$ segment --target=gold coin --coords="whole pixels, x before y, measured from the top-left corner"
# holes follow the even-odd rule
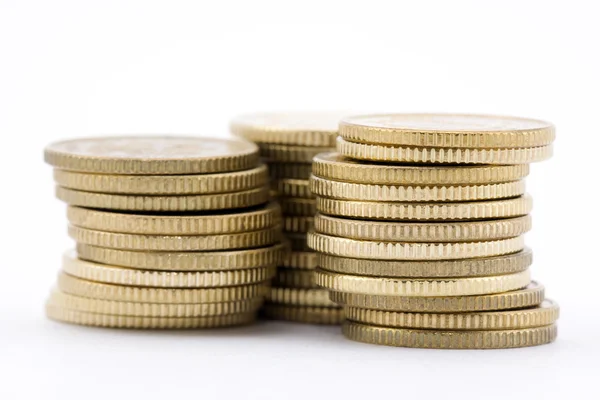
[[[163,175],[196,174],[238,171],[256,167],[259,163],[258,146],[242,139],[222,139],[205,137],[137,136],[139,137],[102,137],[70,140],[54,143],[45,148],[45,161],[56,168],[84,172],[135,175]]]
[[[308,269],[312,269],[316,268],[317,264],[317,253],[310,251],[291,251],[284,257],[283,266],[289,268]]]
[[[313,324],[320,324],[337,325],[342,323],[344,319],[343,309],[339,308],[329,307],[294,306],[284,305],[277,305],[272,303],[266,303],[263,307],[261,311],[265,317],[272,319]]]
[[[79,243],[102,247],[130,250],[161,251],[200,251],[223,250],[255,248],[273,245],[279,240],[281,229],[280,225],[263,230],[240,233],[219,235],[187,236],[145,235],[118,233],[92,230],[69,225],[69,236]]]
[[[102,264],[81,260],[76,257],[75,252],[68,251],[63,258],[63,271],[78,278],[99,282],[110,283],[124,285],[150,287],[190,287],[211,287],[234,286],[262,282],[270,279],[275,275],[276,267],[263,267],[239,270],[200,272],[175,272],[140,270]]]
[[[219,271],[245,269],[276,266],[284,259],[286,247],[282,244],[277,244],[269,247],[245,250],[233,251],[193,252],[146,252],[114,249],[87,245],[80,242],[77,246],[77,253],[80,259],[104,264],[148,270],[177,271]]]
[[[81,191],[120,194],[172,195],[193,194],[226,193],[237,192],[262,187],[267,184],[268,176],[267,168],[264,164],[252,169],[226,173],[211,174],[169,175],[112,175],[76,172],[59,169],[54,169],[54,181],[60,186]]]
[[[269,287],[267,281],[255,284],[227,287],[191,289],[174,288],[150,288],[118,285],[85,280],[60,272],[58,276],[57,287],[63,292],[76,296],[113,301],[143,303],[176,304],[189,304],[234,302],[252,299],[258,297],[265,297]]]
[[[338,128],[338,122],[346,114],[338,113],[279,113],[247,115],[238,117],[231,122],[231,131],[236,135],[244,137],[255,142],[307,146],[334,146]]]
[[[360,184],[335,181],[312,176],[310,182],[310,188],[314,195],[339,199],[373,201],[401,201],[405,202],[454,201],[467,201],[511,198],[525,194],[525,184],[524,180],[511,182],[465,186],[408,186],[402,185],[398,186],[384,185]]]
[[[67,217],[70,223],[81,228],[111,232],[157,235],[213,235],[229,233],[239,233],[267,229],[281,222],[281,209],[277,203],[272,202],[264,206],[247,210],[232,210],[226,213],[218,212],[214,214],[198,213],[199,214],[188,213],[184,215],[150,214],[138,214],[123,212],[117,212],[69,206],[67,210]]]
[[[271,303],[276,304],[280,304],[296,306],[330,307],[340,308],[337,304],[333,302],[329,299],[329,292],[323,289],[308,289],[292,288],[272,287],[270,290],[266,300]]]
[[[317,268],[315,272],[317,286],[338,292],[357,293],[377,295],[390,295],[408,297],[428,297],[435,297],[464,296],[499,293],[524,288],[530,283],[529,269],[518,273],[496,276],[457,278],[426,278],[416,279],[372,277],[338,274],[330,272]]]
[[[309,181],[302,179],[279,179],[271,182],[271,187],[276,193],[276,197],[285,197],[308,198],[314,198],[314,196],[311,192],[309,186]]]
[[[245,325],[255,321],[256,317],[255,312],[202,317],[185,317],[181,318],[175,317],[145,317],[99,314],[66,309],[47,305],[46,308],[46,314],[50,319],[58,321],[81,325],[117,328],[150,329],[185,329],[212,328]]]
[[[340,200],[316,197],[316,209],[323,214],[362,219],[401,220],[442,220],[447,221],[493,219],[522,216],[528,214],[532,208],[532,199],[528,194],[516,198],[501,200],[469,202],[441,203],[412,203],[390,202],[375,202]]]
[[[288,268],[278,268],[277,272],[273,280],[273,286],[291,288],[300,288],[309,289],[317,287],[315,277],[314,270],[307,270]]]
[[[311,163],[268,163],[269,172],[272,180],[283,179],[293,179],[308,180],[310,176],[312,171],[312,167]]]
[[[165,318],[176,317],[180,318],[187,317],[199,317],[256,312],[265,300],[261,297],[235,302],[195,304],[170,304],[126,302],[88,298],[67,294],[55,289],[51,294],[47,304],[53,307],[77,311],[93,313],[126,316],[151,317],[161,317]]]
[[[383,222],[332,217],[316,213],[314,221],[315,231],[326,235],[343,237],[353,239],[392,242],[455,242],[503,239],[523,235],[531,229],[531,219],[530,215],[519,217],[493,220],[473,221],[441,222]]]
[[[307,237],[305,233],[285,233],[285,237],[290,243],[290,247],[292,251],[305,252],[307,251],[312,252],[310,248],[307,243]]]
[[[440,114],[388,114],[386,115],[370,115],[347,117],[340,122],[339,131],[340,136],[350,141],[377,144],[391,144],[407,146],[430,147],[491,148],[516,148],[545,146],[551,144],[555,138],[555,129],[553,125],[544,121],[524,118],[503,116],[480,115]]]
[[[445,297],[411,297],[391,295],[371,295],[355,293],[330,292],[330,299],[337,304],[362,308],[395,311],[435,313],[471,312],[517,309],[538,306],[544,299],[544,287],[533,280],[523,289],[494,294]]]
[[[342,274],[387,277],[405,277],[428,278],[459,277],[486,276],[510,274],[525,271],[532,263],[532,253],[530,249],[526,248],[520,252],[492,257],[454,260],[416,261],[395,261],[351,258],[340,257],[319,253],[315,264],[325,270]]]
[[[384,260],[444,260],[486,257],[512,253],[520,251],[524,248],[524,236],[490,241],[468,242],[455,242],[451,243],[443,242],[436,243],[414,242],[386,242],[357,240],[325,235],[313,232],[309,232],[307,236],[309,247],[318,252],[342,257]]]
[[[509,330],[490,330],[468,331],[444,330],[424,330],[380,327],[361,324],[347,321],[343,326],[343,334],[351,340],[374,344],[402,347],[447,349],[492,349],[524,347],[546,344],[554,341],[557,335],[557,329],[556,324],[533,328]]]
[[[283,219],[283,232],[305,233],[312,229],[314,224],[314,217],[294,216],[285,216]]]
[[[335,149],[331,147],[315,147],[301,146],[285,145],[258,143],[260,154],[263,159],[270,162],[280,162],[284,163],[288,162],[301,163],[310,163],[315,155],[320,153],[333,151]]]
[[[93,208],[144,211],[194,211],[231,209],[251,207],[266,203],[269,199],[269,192],[267,186],[238,192],[206,195],[156,196],[108,194],[79,191],[57,186],[56,191],[56,197],[70,205]]]
[[[492,330],[519,329],[543,326],[553,324],[559,317],[559,306],[551,300],[544,300],[540,305],[532,308],[504,311],[469,313],[413,313],[373,310],[351,307],[345,308],[345,316],[349,320],[365,324],[391,327],[417,329],[453,330]]]
[[[466,148],[406,147],[400,147],[385,145],[375,145],[350,142],[338,136],[337,143],[337,151],[348,157],[361,160],[375,161],[417,163],[468,164],[496,164],[500,165],[513,164],[524,164],[546,160],[552,156],[552,145],[539,147],[523,148],[482,149]]]
[[[287,197],[282,197],[277,199],[281,207],[283,215],[302,216],[313,216],[316,212],[316,200],[314,199],[301,198]]]
[[[394,185],[461,185],[484,184],[518,181],[526,177],[529,173],[529,164],[505,165],[454,165],[450,166],[444,165],[391,165],[355,160],[345,157],[338,153],[324,153],[316,156],[313,162],[313,174],[326,179],[367,184]]]

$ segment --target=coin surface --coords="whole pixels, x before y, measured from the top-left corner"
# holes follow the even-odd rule
[[[81,191],[117,194],[175,195],[190,194],[201,194],[237,192],[262,187],[267,183],[268,173],[266,165],[262,164],[254,168],[246,170],[233,172],[213,174],[167,175],[113,175],[77,172],[60,169],[54,169],[54,181],[60,186]]]
[[[425,165],[421,164],[413,165],[391,165],[350,159],[338,153],[323,153],[316,156],[313,161],[312,172],[316,176],[332,180],[369,184],[392,185],[454,185],[485,184],[507,182],[520,180],[529,174],[529,164],[505,165]]]
[[[518,197],[510,199],[470,202],[438,203],[376,202],[341,200],[317,197],[316,202],[316,208],[321,214],[362,219],[389,220],[439,220],[448,221],[493,219],[514,217],[527,215],[532,210],[532,198],[528,195]]]
[[[339,135],[349,141],[376,144],[392,144],[408,146],[433,147],[493,148],[513,148],[545,146],[552,143],[555,137],[555,129],[553,125],[547,122],[539,120],[506,116],[453,114],[384,114],[378,115],[352,116],[343,118],[339,127]]]
[[[309,186],[309,181],[302,179],[279,179],[271,182],[271,189],[275,191],[277,197],[285,197],[308,198],[314,198],[314,196],[311,192]]]
[[[273,280],[273,286],[291,288],[303,288],[307,289],[316,288],[316,284],[315,275],[313,270],[306,270],[290,268],[278,268],[277,272]]]
[[[349,339],[366,343],[402,347],[449,349],[493,349],[523,347],[546,344],[554,341],[557,335],[557,328],[555,324],[535,328],[507,330],[487,330],[469,331],[447,330],[423,330],[381,327],[346,321],[343,326],[343,334]]]
[[[283,266],[289,268],[308,269],[312,269],[316,268],[317,264],[317,253],[310,251],[291,251],[284,257]]]
[[[299,163],[310,163],[315,155],[325,152],[329,152],[335,149],[332,147],[322,147],[300,146],[272,144],[258,143],[260,154],[263,159],[270,162],[279,162],[284,163],[288,162]]]
[[[478,221],[432,222],[384,222],[334,217],[316,213],[314,221],[315,231],[323,234],[353,239],[392,242],[452,242],[486,240],[491,240],[515,237],[522,235],[531,229],[531,219],[530,215],[519,217]]]
[[[283,232],[305,233],[312,229],[314,224],[314,217],[296,216],[285,216],[283,219]]]
[[[377,145],[349,142],[338,136],[337,143],[337,151],[345,156],[356,159],[363,160],[398,163],[421,163],[462,164],[498,164],[498,165],[531,163],[546,160],[552,156],[552,145],[538,147],[490,149],[482,148],[446,148],[424,147],[404,147],[385,145]]]
[[[544,299],[544,287],[537,282],[533,281],[522,289],[493,294],[459,296],[423,297],[411,297],[391,295],[372,295],[331,291],[330,296],[331,300],[341,305],[370,309],[412,312],[441,313],[464,312],[473,312],[517,309],[538,306]]]
[[[109,194],[80,191],[56,186],[56,197],[70,205],[92,208],[119,210],[144,211],[195,211],[237,209],[246,208],[266,203],[269,199],[268,186],[238,192],[204,195],[176,195],[162,196]]]
[[[396,278],[372,277],[338,274],[330,272],[317,268],[315,272],[317,286],[337,292],[358,293],[376,295],[390,295],[407,297],[420,296],[440,297],[463,296],[499,293],[525,288],[530,282],[529,269],[518,273],[496,276],[457,278]]]
[[[287,197],[281,197],[277,199],[281,207],[283,215],[298,216],[308,216],[312,217],[316,212],[316,200],[314,199],[303,198]]]
[[[102,137],[71,140],[53,143],[45,148],[45,161],[56,168],[85,172],[135,175],[160,175],[195,174],[236,171],[257,167],[259,161],[258,146],[240,138],[223,139],[204,137],[149,136],[138,136],[136,137]]]
[[[330,300],[328,291],[323,289],[311,289],[272,287],[265,301],[276,304],[282,304],[296,306],[332,307],[339,308],[337,304]]]
[[[148,270],[165,271],[219,271],[245,269],[265,267],[274,267],[282,263],[285,255],[286,246],[282,244],[261,248],[233,251],[193,252],[150,252],[134,251],[93,246],[81,243],[77,245],[77,253],[80,259],[104,264]]]
[[[234,119],[230,126],[233,133],[255,142],[307,146],[334,146],[340,119],[347,114],[337,112],[289,113],[267,113],[241,116]]]
[[[271,179],[275,180],[280,179],[295,179],[308,180],[311,174],[312,170],[311,163],[268,163],[269,172]]]
[[[320,234],[313,231],[307,234],[308,246],[318,252],[343,257],[383,260],[445,260],[486,257],[512,253],[520,251],[524,248],[524,236],[489,241],[467,242],[440,242],[436,243],[416,242],[387,242],[358,240]]]
[[[499,311],[468,313],[413,313],[373,310],[351,307],[345,309],[346,319],[365,324],[389,327],[446,330],[486,330],[519,329],[543,326],[553,324],[559,317],[559,305],[551,300],[546,299],[540,305],[531,308],[505,311]]]
[[[526,248],[520,252],[491,257],[453,260],[399,261],[364,259],[341,257],[319,253],[315,264],[325,270],[342,274],[387,277],[415,277],[420,278],[488,276],[509,274],[524,271],[532,264],[532,253],[530,249]]]
[[[305,233],[286,233],[285,235],[286,239],[290,242],[290,247],[292,251],[305,252],[312,252],[312,248],[308,247],[307,241],[307,237]]]
[[[431,202],[458,201],[468,201],[511,198],[525,194],[525,184],[524,180],[511,182],[461,186],[418,186],[361,184],[336,181],[312,176],[310,180],[310,188],[314,195],[339,199],[373,201]]]
[[[296,322],[318,324],[338,325],[344,321],[343,309],[339,308],[329,307],[294,306],[266,303],[260,311],[268,318]]]

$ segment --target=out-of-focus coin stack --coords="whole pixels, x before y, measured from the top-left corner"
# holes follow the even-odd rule
[[[284,232],[291,245],[291,251],[278,269],[262,313],[268,318],[310,323],[331,324],[340,324],[343,320],[342,308],[330,300],[327,291],[316,286],[314,271],[316,264],[316,254],[307,247],[306,234],[313,225],[315,210],[315,199],[309,188],[312,158],[317,154],[334,149],[340,115],[289,113],[287,114],[262,114],[243,116],[232,121],[231,128],[232,132],[258,144],[261,156],[268,165],[271,177],[271,192],[282,207]]]
[[[268,202],[268,173],[265,165],[260,163],[257,146],[242,139],[225,139],[170,137],[106,137],[57,142],[45,148],[45,160],[53,166],[57,197],[68,204],[69,235],[77,242],[77,250],[65,253],[57,285],[47,302],[46,313],[51,319],[78,324],[125,328],[199,328],[239,325],[252,322],[263,301],[276,268],[283,256],[284,246],[280,243],[281,211],[277,204]]]
[[[550,158],[555,133],[553,125],[540,121],[516,118],[460,115],[381,115],[351,117],[341,120],[336,152],[315,156],[310,188],[317,197],[316,229],[308,235],[308,246],[319,252],[316,278],[319,285],[331,291],[330,298],[345,307],[344,335],[353,340],[384,345],[431,348],[502,348],[529,346],[552,342],[556,336],[557,304],[544,298],[544,286],[530,279],[531,250],[524,247],[523,235],[530,229],[531,199],[525,193],[524,179],[529,173],[528,163]]]

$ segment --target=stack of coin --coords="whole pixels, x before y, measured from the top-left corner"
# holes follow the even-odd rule
[[[436,348],[499,348],[529,346],[551,342],[556,336],[557,304],[544,298],[544,286],[530,280],[531,251],[524,246],[523,236],[530,228],[531,199],[525,192],[524,179],[529,173],[528,163],[549,158],[555,133],[552,125],[541,121],[517,118],[461,115],[375,115],[344,118],[340,124],[337,152],[315,156],[310,190],[318,197],[315,230],[308,235],[308,245],[318,252],[317,284],[331,291],[330,298],[345,307],[344,335],[353,340],[396,346]]]
[[[278,270],[262,313],[268,318],[310,323],[337,324],[343,322],[342,308],[329,299],[328,292],[316,286],[314,270],[316,266],[316,254],[306,246],[306,232],[312,228],[315,212],[315,199],[309,188],[312,159],[317,154],[334,149],[340,115],[289,113],[287,114],[264,114],[243,116],[235,119],[231,125],[232,133],[258,143],[261,156],[269,166],[272,194],[282,207],[284,232],[291,244],[291,251]]]
[[[108,137],[67,141],[50,144],[45,151],[45,160],[53,166],[57,197],[68,204],[69,235],[77,242],[77,250],[65,253],[57,287],[53,290],[47,305],[47,315],[53,319],[77,324],[127,328],[195,328],[239,325],[252,322],[263,302],[277,265],[283,257],[285,248],[280,242],[281,214],[279,205],[269,202],[267,167],[260,163],[257,146],[242,139],[223,139],[172,137]]]

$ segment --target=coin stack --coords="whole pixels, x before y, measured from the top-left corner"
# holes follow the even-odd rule
[[[252,322],[263,301],[276,268],[283,256],[285,248],[280,242],[281,212],[277,204],[269,202],[267,167],[260,163],[257,146],[242,139],[225,139],[170,137],[105,137],[51,143],[45,150],[45,160],[53,166],[57,197],[68,204],[69,235],[78,243],[76,250],[65,253],[57,285],[46,304],[47,315],[52,319],[76,324],[126,328],[199,328],[239,325]]]
[[[525,247],[523,236],[531,227],[531,198],[525,194],[524,178],[529,174],[529,163],[550,158],[555,134],[553,125],[541,121],[506,117],[458,115],[361,115],[345,119],[340,122],[337,152],[315,156],[310,188],[317,197],[316,229],[308,235],[308,245],[318,253],[317,284],[331,291],[330,299],[344,306],[346,321],[343,326],[344,336],[357,341],[395,346],[433,348],[502,348],[529,346],[552,342],[556,336],[557,304],[544,298],[544,286],[530,279],[531,251]]]
[[[284,233],[291,244],[291,251],[278,270],[262,313],[268,318],[309,323],[338,324],[343,321],[342,308],[330,300],[327,291],[316,286],[314,270],[316,266],[316,254],[306,246],[306,233],[312,228],[315,214],[315,199],[309,188],[312,158],[317,154],[334,149],[340,115],[289,113],[287,114],[263,114],[243,116],[232,121],[231,128],[233,133],[257,143],[260,149],[260,154],[269,166],[272,194],[278,201],[282,208]]]

